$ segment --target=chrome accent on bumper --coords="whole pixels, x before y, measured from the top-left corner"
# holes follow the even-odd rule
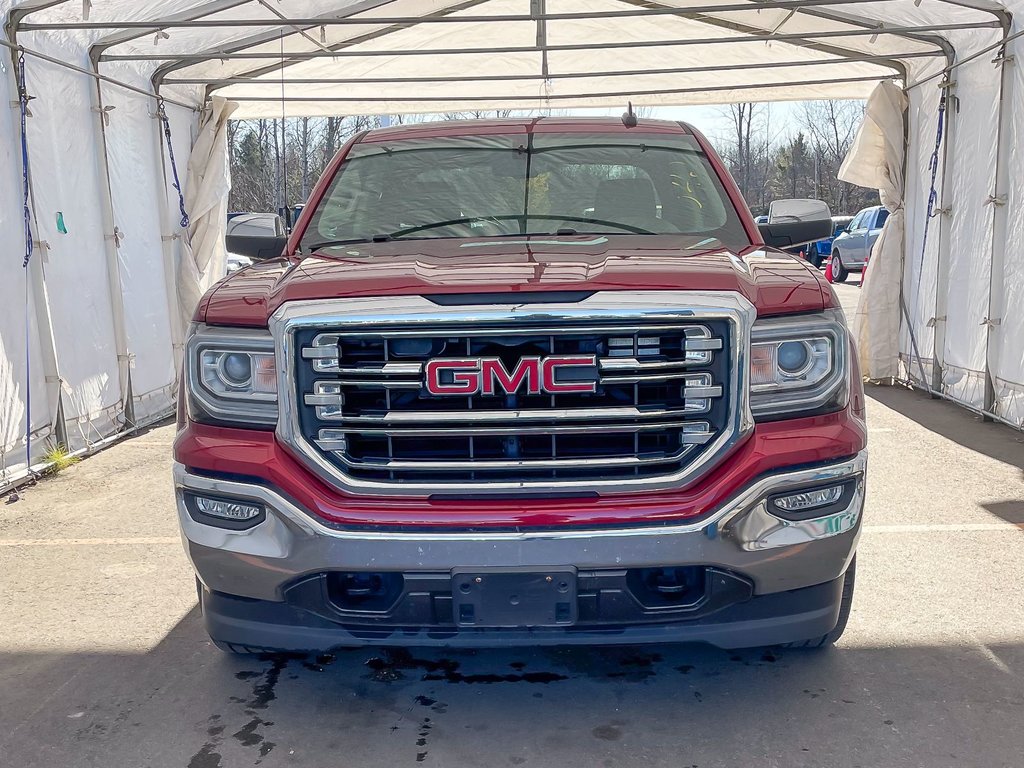
[[[507,531],[396,531],[346,530],[329,527],[266,486],[196,476],[176,462],[174,476],[180,523],[187,551],[200,578],[213,590],[256,599],[281,600],[281,589],[300,575],[328,570],[447,571],[454,567],[518,566],[545,567],[570,564],[580,569],[654,567],[670,565],[716,565],[752,578],[757,595],[785,591],[828,582],[845,572],[859,537],[868,452],[863,451],[852,459],[816,468],[779,472],[759,479],[708,517],[697,522],[620,528]],[[770,495],[785,489],[856,478],[856,491],[848,508],[828,517],[794,523],[770,515],[763,501]],[[189,516],[183,501],[184,490],[262,502],[267,507],[267,519],[249,530],[235,531],[198,523]]]
[[[446,482],[411,481],[395,482],[357,478],[334,464],[301,434],[295,378],[296,352],[294,334],[298,328],[326,329],[300,353],[314,356],[314,372],[338,369],[342,361],[320,357],[320,349],[340,335],[374,335],[386,331],[388,336],[415,336],[441,329],[455,331],[461,336],[482,336],[531,324],[530,334],[574,332],[636,333],[636,323],[644,323],[644,331],[678,330],[678,323],[699,323],[702,318],[727,321],[730,325],[731,347],[727,392],[717,387],[694,388],[694,399],[727,396],[729,412],[724,428],[717,434],[694,433],[683,440],[707,444],[705,451],[690,464],[662,475],[604,480],[532,480],[482,479],[471,482],[473,494],[559,491],[621,493],[663,490],[688,486],[722,460],[753,428],[748,391],[748,340],[757,310],[736,292],[608,291],[598,292],[578,303],[440,306],[420,296],[323,300],[285,303],[272,317],[269,325],[276,341],[280,406],[277,435],[301,461],[330,484],[351,494],[427,496],[465,487]],[[604,425],[497,428],[457,428],[459,435],[521,434],[525,435],[600,432],[636,432],[677,427],[685,418],[671,422]],[[451,427],[404,429],[400,433],[389,427],[359,425],[360,433],[424,438],[451,436]],[[357,383],[397,387],[418,387],[420,383],[402,379],[366,378]],[[649,378],[639,374],[626,378],[647,381],[682,378],[691,374],[658,374]],[[691,342],[702,349],[721,341],[698,334]]]

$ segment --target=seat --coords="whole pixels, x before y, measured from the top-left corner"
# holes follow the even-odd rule
[[[396,228],[422,225],[457,219],[463,217],[456,189],[453,184],[443,181],[410,180],[386,189],[381,197],[380,205],[382,213]]]
[[[595,196],[593,219],[619,223],[655,232],[665,232],[665,223],[657,217],[655,190],[650,180],[643,178],[624,178],[600,181]]]

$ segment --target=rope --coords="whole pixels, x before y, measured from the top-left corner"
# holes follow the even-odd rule
[[[190,223],[189,216],[187,212],[175,161],[170,123],[166,113],[164,99],[160,97],[157,102],[157,114],[163,125],[163,129],[166,142],[173,179],[173,187],[176,191],[178,196],[179,210],[181,215],[180,222],[181,228],[187,229]]]
[[[31,474],[32,458],[32,428],[31,373],[30,293],[28,268],[33,252],[33,245],[31,202],[27,131],[28,96],[26,84],[24,52],[17,59],[17,84],[20,112],[20,136],[23,183],[23,210],[25,245],[23,268],[25,280],[24,322],[25,328],[25,407],[26,429],[25,435],[26,445],[26,470]]]

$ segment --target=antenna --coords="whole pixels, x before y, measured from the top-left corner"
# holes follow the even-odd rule
[[[627,104],[627,111],[621,115],[622,124],[628,128],[636,127],[638,123],[637,117],[633,110],[633,106],[630,100]]]

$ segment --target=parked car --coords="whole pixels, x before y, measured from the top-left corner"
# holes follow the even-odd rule
[[[833,279],[837,282],[845,282],[850,272],[861,272],[866,265],[872,248],[880,233],[883,226],[889,215],[889,211],[882,205],[865,208],[859,211],[846,228],[833,242],[831,250]]]
[[[726,647],[832,644],[843,632],[851,608],[866,475],[864,396],[853,347],[835,295],[819,270],[777,249],[827,237],[832,223],[824,202],[790,200],[792,213],[758,227],[722,162],[696,130],[673,121],[557,117],[408,125],[362,132],[349,140],[316,188],[282,257],[258,262],[222,281],[200,301],[188,339],[173,470],[180,527],[196,575],[205,629],[228,652],[303,651],[364,644],[472,646],[695,641]]]

